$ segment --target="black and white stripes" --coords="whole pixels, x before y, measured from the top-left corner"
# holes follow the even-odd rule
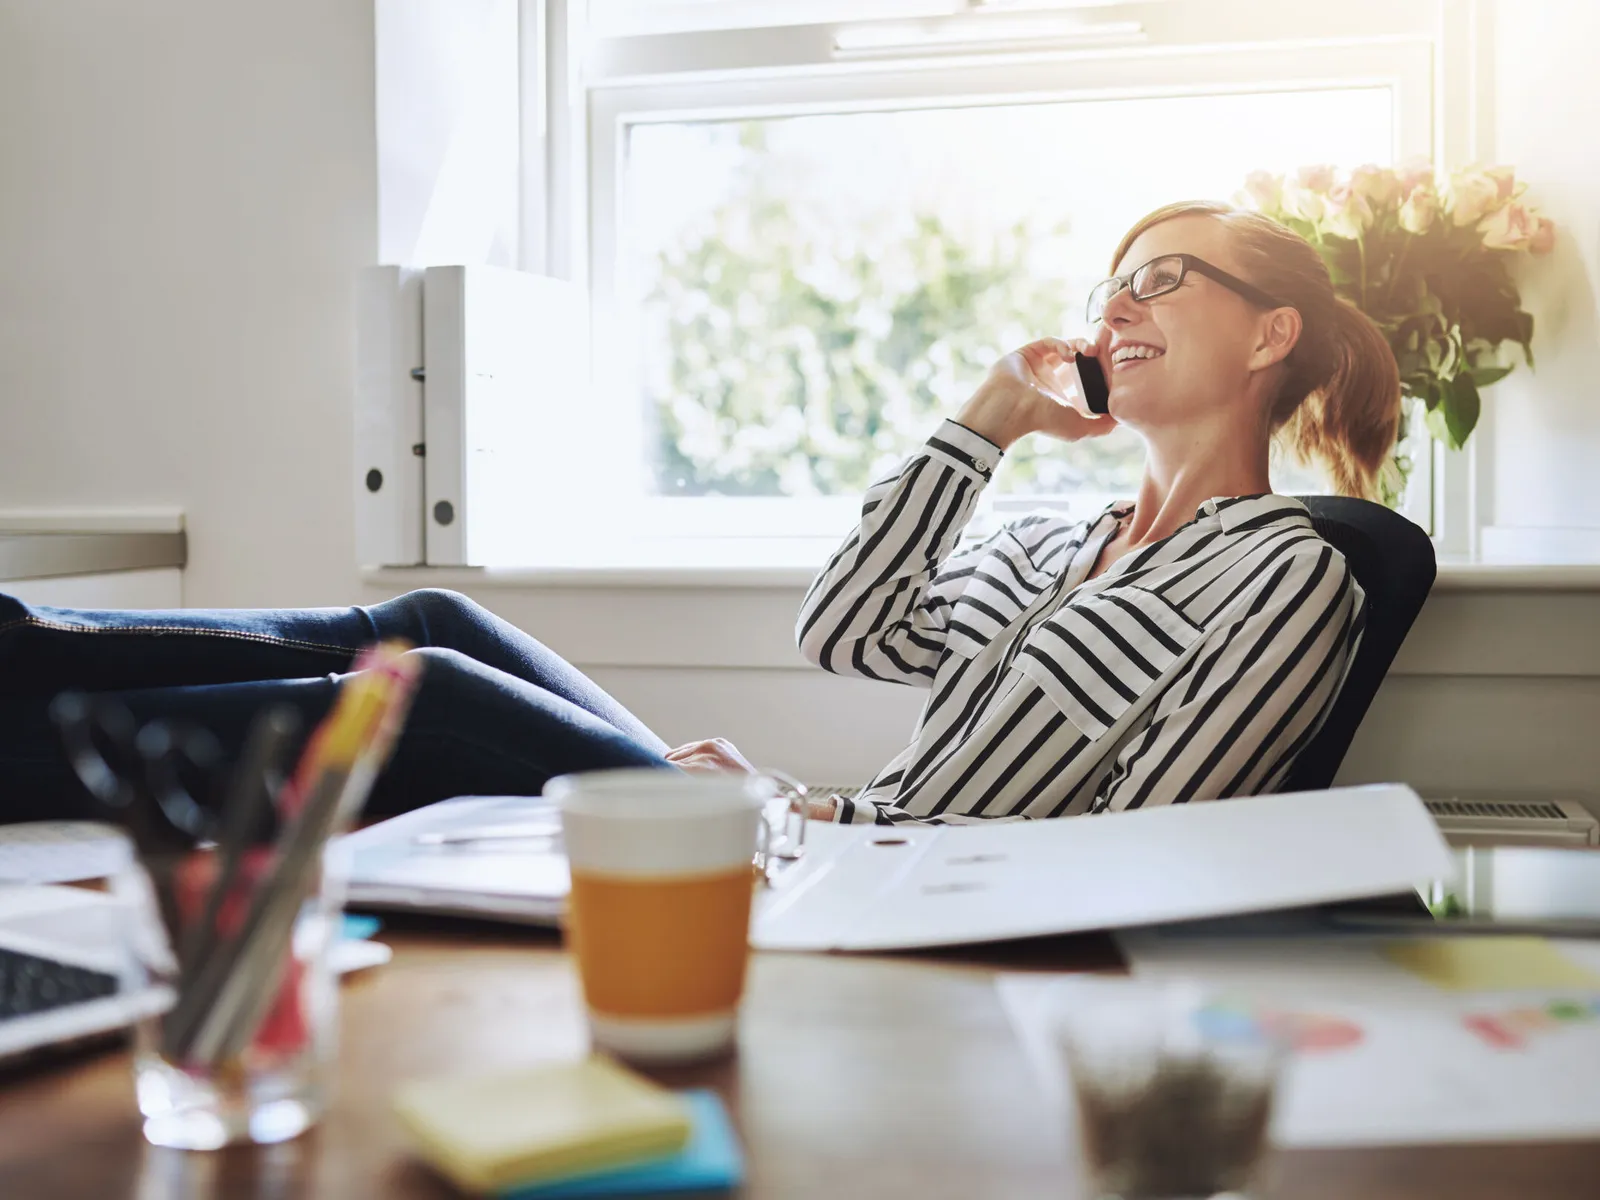
[[[911,743],[838,815],[842,821],[946,821],[1070,815],[1266,791],[1280,782],[1337,694],[1363,628],[1364,598],[1339,554],[1315,533],[1302,505],[1276,494],[1210,500],[1175,535],[1120,560],[1098,578],[1084,582],[1123,510],[1114,507],[1076,526],[1044,515],[1020,519],[978,545],[955,552],[956,542],[1001,454],[995,445],[948,421],[917,455],[867,493],[861,523],[815,581],[802,606],[796,633],[804,655],[830,671],[927,687],[931,692]]]

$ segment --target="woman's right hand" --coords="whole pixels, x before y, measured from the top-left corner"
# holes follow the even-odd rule
[[[1039,432],[1067,441],[1104,435],[1116,427],[1116,420],[1108,414],[1090,414],[1075,386],[1066,384],[1075,352],[1098,358],[1110,379],[1109,356],[1105,353],[1111,330],[1105,328],[1099,343],[1078,339],[1040,338],[1002,357],[954,420],[1005,449],[1026,434]]]

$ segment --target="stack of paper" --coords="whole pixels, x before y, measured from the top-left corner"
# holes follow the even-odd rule
[[[1195,938],[1166,930],[1121,938],[1135,976],[1151,980],[1195,980],[1220,1004],[1242,1003],[1272,1012],[1290,1032],[1293,1049],[1275,1108],[1273,1134],[1278,1144],[1292,1147],[1528,1140],[1600,1136],[1600,943],[1550,942],[1533,938],[1314,939]],[[1000,994],[1042,1086],[1055,1103],[1066,1104],[1062,1069],[1049,1032],[1050,1014],[1086,984],[1080,980],[1017,975],[1000,980]]]

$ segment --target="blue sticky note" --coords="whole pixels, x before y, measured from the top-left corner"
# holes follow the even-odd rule
[[[341,936],[348,939],[360,939],[369,938],[381,930],[382,924],[378,918],[372,916],[344,914],[342,919]]]
[[[716,1094],[706,1089],[682,1093],[694,1126],[686,1148],[671,1157],[499,1193],[504,1200],[564,1200],[644,1193],[674,1193],[733,1189],[743,1182],[744,1166],[741,1148],[724,1106]]]

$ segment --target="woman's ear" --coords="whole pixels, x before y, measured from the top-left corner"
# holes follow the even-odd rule
[[[1302,329],[1301,315],[1298,310],[1290,307],[1281,307],[1265,314],[1258,327],[1258,341],[1253,350],[1250,365],[1251,369],[1261,370],[1283,361],[1294,348],[1300,337]]]

